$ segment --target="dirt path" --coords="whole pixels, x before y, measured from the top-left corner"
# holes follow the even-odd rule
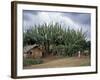
[[[30,66],[24,67],[24,69],[28,69],[39,68],[50,68],[63,67],[69,67],[82,66],[89,66],[90,64],[90,58],[88,57],[83,57],[79,58],[75,57],[68,57],[70,58],[64,57],[66,58],[60,58],[53,60],[52,59],[52,58],[45,59],[46,63],[45,61],[43,64],[32,65]],[[46,60],[47,60],[48,61],[46,61]]]

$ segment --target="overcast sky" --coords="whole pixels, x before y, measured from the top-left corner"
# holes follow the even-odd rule
[[[59,23],[64,27],[62,28],[67,28],[68,26],[72,29],[76,29],[75,30],[82,28],[83,31],[87,33],[87,37],[89,41],[91,37],[90,35],[91,33],[91,14],[87,13],[79,13],[65,12],[56,12],[42,11],[27,10],[23,10],[23,27],[24,31],[35,25],[46,23],[48,24],[53,22],[54,23],[58,22]]]

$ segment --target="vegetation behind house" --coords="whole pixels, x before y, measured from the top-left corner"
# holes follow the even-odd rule
[[[29,29],[23,32],[23,46],[29,45],[38,44],[42,46],[44,50],[44,56],[46,56],[50,54],[60,56],[71,56],[75,55],[78,51],[81,51],[82,54],[85,50],[87,50],[89,55],[91,54],[89,54],[90,52],[90,41],[87,41],[87,37],[86,33],[81,30],[83,29],[74,30],[76,29],[71,29],[69,25],[69,27],[67,26],[65,26],[69,28],[65,29],[64,29],[62,25],[58,23],[52,24],[54,23],[46,24],[47,23],[40,25],[35,25]]]

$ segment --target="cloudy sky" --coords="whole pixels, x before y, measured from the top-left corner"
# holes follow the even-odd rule
[[[79,13],[65,12],[56,12],[42,11],[27,10],[23,10],[23,27],[24,31],[35,25],[40,24],[40,25],[44,23],[47,23],[48,24],[53,22],[54,23],[58,22],[59,23],[63,26],[63,28],[71,27],[69,28],[74,29],[76,30],[82,28],[83,32],[86,32],[87,33],[87,37],[89,41],[91,37],[90,35],[91,33],[90,29],[91,31],[91,14],[87,13]]]

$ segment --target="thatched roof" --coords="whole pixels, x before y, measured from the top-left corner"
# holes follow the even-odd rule
[[[23,52],[25,52],[25,53],[32,49],[33,48],[40,46],[36,44],[33,45],[28,45],[24,47]]]

